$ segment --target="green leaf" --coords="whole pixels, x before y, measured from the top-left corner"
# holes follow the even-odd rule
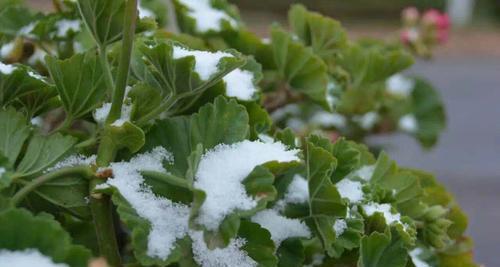
[[[374,232],[367,236],[363,237],[361,241],[360,254],[358,266],[363,267],[405,267],[407,263],[407,252],[403,245],[403,241],[393,234],[392,240],[390,233],[384,233]]]
[[[334,67],[336,59],[339,55],[341,51],[347,44],[347,34],[338,21],[324,16],[318,13],[308,11],[303,5],[293,5],[288,14],[289,23],[293,31],[302,42],[307,46],[312,47],[313,51],[325,61],[329,66]]]
[[[130,91],[127,96],[131,98],[132,102],[131,120],[136,121],[142,117],[148,114],[153,111],[161,105],[162,99],[160,91],[144,83],[141,82],[134,85]]]
[[[445,129],[446,119],[444,105],[437,91],[433,88],[431,84],[421,79],[416,79],[415,86],[412,92],[412,112],[416,117],[418,125],[418,131],[414,134],[416,137],[424,147],[430,147],[437,143],[440,133]]]
[[[319,57],[315,55],[311,48],[307,48],[299,42],[293,40],[289,34],[277,27],[273,27],[271,33],[272,42],[274,57],[278,70],[283,79],[287,82],[291,90],[295,92],[303,94],[330,111],[331,107],[327,100],[327,89],[329,78],[327,72],[327,66]]]
[[[370,181],[373,183],[378,183],[382,180],[388,176],[395,174],[397,171],[397,166],[395,161],[391,160],[387,154],[388,153],[382,152],[379,156],[376,163],[374,171],[372,177]],[[390,190],[390,185],[389,188]]]
[[[76,139],[70,136],[64,136],[58,133],[48,136],[43,136],[36,134],[31,138],[23,158],[16,168],[16,175],[20,177],[24,177],[38,174],[49,167],[50,167],[66,156],[73,148],[77,141]]]
[[[106,126],[104,131],[101,137],[102,142],[111,143],[116,149],[127,148],[131,153],[135,153],[141,149],[145,143],[145,135],[142,129],[137,126],[129,121],[125,121],[121,126],[111,124],[113,125]]]
[[[344,138],[340,138],[334,143],[332,151],[332,155],[337,158],[338,166],[333,174],[332,179],[335,182],[339,181],[347,175],[353,171],[360,167],[361,159],[361,153],[354,147],[352,142],[348,141]]]
[[[10,105],[15,107],[30,117],[37,115],[49,107],[52,103],[57,93],[53,85],[49,84],[46,80],[30,67],[16,64],[17,65],[3,65],[13,69],[10,73],[0,72],[0,105],[5,106]]]
[[[29,35],[29,32],[24,32],[22,34],[20,30],[24,27],[28,28],[28,25],[35,22],[43,16],[39,13],[35,14],[29,9],[20,5],[12,5],[5,8],[1,10],[0,15],[0,33],[12,36],[25,35]]]
[[[333,242],[335,241],[335,233],[332,226],[336,217],[346,217],[347,207],[336,188],[333,184],[330,179],[331,174],[335,168],[337,163],[336,159],[326,150],[313,144],[308,141],[306,155],[306,170],[309,189],[309,205],[310,209],[309,214],[308,224],[313,230],[321,241],[325,250],[329,255],[334,256]]]
[[[89,251],[83,247],[72,244],[69,234],[53,219],[46,215],[34,216],[24,210],[14,209],[5,211],[0,213],[0,236],[3,236],[0,240],[0,249],[4,249],[14,251],[21,251],[27,249],[37,249],[44,255],[50,257],[54,261],[58,263],[65,263],[70,266],[81,267],[86,267],[91,255]]]
[[[246,220],[242,220],[238,232],[238,236],[244,238],[246,242],[242,249],[246,251],[249,257],[258,263],[258,266],[266,267],[270,267],[277,266],[278,258],[274,255],[275,249],[274,243],[271,239],[271,236],[269,232],[258,224]]]
[[[125,10],[125,0],[115,0],[111,1],[103,0],[78,0],[78,5],[81,17],[89,29],[98,45],[104,47],[120,39],[122,35],[123,29]]]
[[[175,155],[173,173],[178,176],[184,177],[188,168],[188,163],[187,159],[196,148],[198,144],[202,145],[203,149],[208,150],[219,144],[229,144],[244,140],[249,135],[248,116],[245,108],[233,100],[227,100],[222,96],[217,98],[213,104],[208,104],[202,107],[199,112],[189,117],[185,116],[181,116],[159,121],[155,124],[147,134],[145,151],[149,150],[157,146],[162,146]]]
[[[302,242],[299,238],[290,238],[283,241],[277,251],[276,254],[279,260],[278,267],[302,267],[305,259],[304,248]]]
[[[25,141],[26,141],[30,134],[30,130],[27,125],[28,123],[25,117],[21,114],[17,112],[12,108],[8,108],[8,109],[0,111],[0,153],[4,155],[7,158],[9,166],[13,167],[17,159]]]
[[[88,219],[91,215],[86,199],[89,195],[89,188],[88,179],[76,176],[67,176],[45,183],[34,190],[28,195],[24,201],[25,205],[33,211],[48,212],[55,215],[64,212],[71,214],[79,218]]]
[[[99,62],[94,52],[91,51],[85,54],[77,54],[66,60],[60,60],[53,57],[47,57],[46,60],[47,67],[56,85],[56,88],[62,101],[69,120],[80,118],[96,108],[103,102],[107,90],[104,79],[102,66]]]

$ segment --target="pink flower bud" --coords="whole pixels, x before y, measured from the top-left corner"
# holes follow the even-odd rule
[[[437,24],[438,29],[446,30],[450,28],[450,20],[448,14],[444,13],[445,14],[442,14],[438,17]]]
[[[441,15],[439,11],[435,9],[428,9],[423,15],[422,20],[425,25],[431,26],[435,26],[437,25],[439,20],[440,20]]]
[[[407,8],[403,9],[401,14],[403,22],[410,24],[416,24],[420,16],[418,9],[415,7],[405,7]]]
[[[420,34],[416,28],[410,28],[406,29],[403,29],[400,34],[401,41],[405,44],[407,44],[415,42],[418,40]]]

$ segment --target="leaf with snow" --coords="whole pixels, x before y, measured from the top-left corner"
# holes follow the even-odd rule
[[[183,31],[192,33],[201,34],[219,32],[227,28],[238,28],[238,21],[234,17],[234,12],[228,12],[231,8],[226,1],[218,1],[217,4],[213,4],[211,0],[175,0],[176,8],[179,19],[180,25]]]
[[[151,128],[146,137],[147,141],[144,150],[148,150],[158,146],[163,146],[175,155],[172,173],[180,177],[184,177],[188,168],[188,158],[200,143],[203,149],[210,149],[219,144],[230,144],[244,140],[249,134],[248,115],[244,107],[238,104],[233,100],[228,100],[221,96],[215,99],[214,103],[210,103],[204,106],[196,113],[190,116],[179,116],[159,121]]]
[[[57,263],[65,264],[65,266],[86,267],[91,255],[90,251],[81,246],[73,245],[69,234],[62,228],[60,224],[51,217],[47,215],[32,216],[27,210],[13,209],[0,212],[0,234],[2,237],[0,240],[0,259],[2,262],[6,251],[17,253],[20,260],[25,259],[32,266],[38,265],[39,262],[33,262],[33,253],[38,254],[39,252],[45,258]],[[31,249],[32,253],[26,251]]]
[[[102,103],[107,90],[104,79],[102,66],[99,62],[94,52],[90,51],[88,53],[75,55],[70,58],[63,60],[57,59],[54,57],[47,57],[46,60],[47,67],[51,76],[54,81],[65,110],[69,121],[80,118],[84,116],[93,110]]]
[[[27,66],[15,64],[16,65],[5,64],[0,62],[0,106],[13,106],[22,111],[30,116],[35,116],[46,109],[52,104],[57,104],[55,98],[57,93],[53,85],[49,84],[46,79],[34,70]]]
[[[14,36],[19,36],[32,37],[31,31],[34,27],[36,22],[41,18],[42,18],[42,14],[38,13],[34,13],[29,9],[20,5],[10,5],[0,11],[0,32],[7,35]]]
[[[162,111],[170,111],[170,114],[183,111],[191,107],[192,103],[206,90],[210,87],[215,85],[231,72],[245,63],[245,59],[234,52],[214,52],[195,50],[191,50],[169,41],[146,41],[138,46],[134,54],[132,65],[132,74],[139,80],[144,82],[154,89],[158,90],[158,94],[161,96],[162,104],[157,108]]]

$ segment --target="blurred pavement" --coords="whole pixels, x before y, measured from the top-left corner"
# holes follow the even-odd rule
[[[476,245],[475,255],[477,261],[488,267],[496,267],[500,266],[500,213],[500,57],[469,57],[465,55],[450,57],[439,57],[433,62],[419,62],[410,72],[426,77],[439,89],[446,105],[448,120],[448,127],[435,148],[429,151],[423,151],[410,137],[401,135],[372,138],[372,143],[381,144],[386,147],[386,151],[402,165],[424,169],[435,173],[440,181],[445,184],[456,197],[460,204],[469,215],[469,233],[475,241]]]

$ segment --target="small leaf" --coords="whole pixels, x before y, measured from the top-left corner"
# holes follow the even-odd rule
[[[268,231],[261,227],[259,224],[251,222],[247,220],[243,220],[239,228],[238,235],[246,240],[246,244],[241,248],[248,253],[248,256],[258,263],[258,266],[267,267],[272,267],[277,265],[278,259],[274,254],[275,248],[274,243],[271,239],[271,236]]]
[[[33,216],[28,212],[24,210],[12,209],[0,213],[0,236],[3,236],[0,240],[0,250],[4,249],[14,251],[20,251],[28,249],[34,249],[38,250],[44,255],[50,257],[54,261],[58,263],[65,263],[70,266],[81,267],[86,267],[91,255],[89,251],[83,247],[71,244],[71,239],[68,233],[53,219],[46,215]]]
[[[112,143],[116,149],[127,148],[131,153],[135,153],[141,149],[145,143],[145,135],[142,129],[137,126],[129,121],[125,121],[121,126],[115,125],[106,126],[104,131],[101,137],[102,142]]]
[[[63,105],[69,119],[77,119],[87,114],[101,104],[107,91],[104,79],[102,66],[94,53],[91,51],[85,54],[77,54],[66,60],[60,60],[50,56],[46,58],[47,67],[56,85],[56,88],[63,103]]]
[[[290,238],[283,241],[278,249],[276,253],[279,259],[278,267],[302,267],[305,259],[304,248],[302,242],[299,238]]]

